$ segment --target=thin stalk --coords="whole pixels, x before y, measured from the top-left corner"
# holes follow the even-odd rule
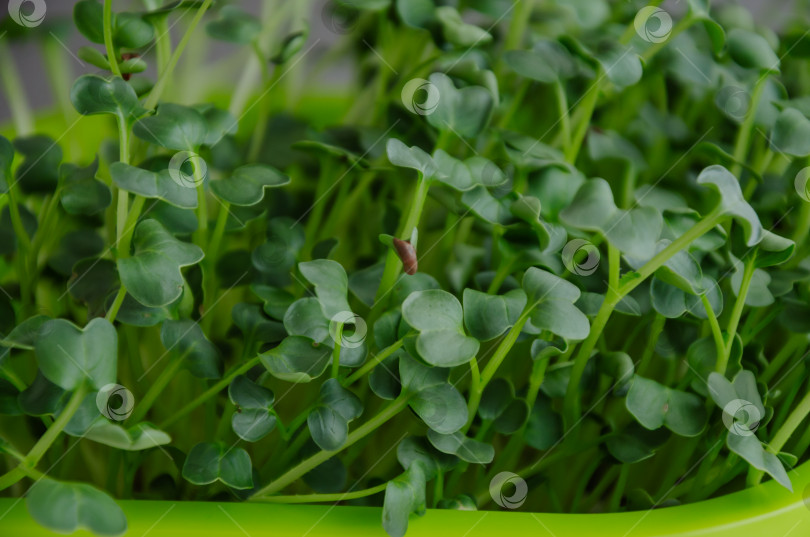
[[[501,117],[498,122],[498,126],[503,129],[507,129],[514,115],[521,109],[525,95],[531,85],[531,81],[527,79],[521,82],[513,96],[509,107],[505,113]]]
[[[337,379],[339,375],[340,367],[340,355],[341,347],[339,343],[342,338],[343,324],[339,322],[336,332],[336,336],[332,353],[332,361],[331,374],[332,378]]]
[[[745,261],[743,277],[738,296],[731,314],[727,328],[727,335],[728,339],[722,356],[722,360],[718,360],[717,368],[717,372],[724,374],[729,360],[735,337],[737,328],[745,305],[745,301],[748,293],[755,268],[756,250],[751,255],[749,259]]]
[[[416,188],[408,215],[405,222],[400,229],[400,236],[410,236],[412,229],[418,226],[428,193],[430,184],[430,180],[424,177],[420,171]],[[394,285],[400,273],[402,266],[401,262],[394,250],[389,248],[387,254],[383,276],[375,298],[375,303],[372,309],[377,308],[383,299]]]
[[[122,227],[123,231],[118,243],[117,254],[119,259],[129,258],[130,254],[131,243],[137,222],[146,200],[146,198],[136,195],[131,208]],[[126,295],[126,288],[122,283],[112,305],[106,315],[106,319],[112,323],[115,319]],[[119,190],[119,195],[127,193],[122,190]]]
[[[506,35],[506,39],[504,43],[504,50],[510,50],[520,48],[528,24],[531,17],[531,13],[533,8],[534,0],[523,0],[518,2],[511,19],[509,29]]]
[[[211,5],[213,0],[204,0],[188,27],[185,34],[181,39],[174,51],[162,75],[160,76],[150,92],[148,97],[144,104],[145,109],[154,109],[158,102],[165,88],[172,73],[173,73],[182,54],[197,26],[205,13]],[[110,1],[112,0],[105,0],[105,4]]]
[[[647,63],[671,41],[681,33],[694,24],[695,19],[687,15],[687,16],[681,19],[672,29],[670,33],[665,40],[654,43],[643,52],[640,56],[645,64]]]
[[[312,250],[322,230],[322,224],[324,211],[327,205],[330,188],[335,180],[336,172],[336,167],[334,161],[329,157],[323,157],[321,161],[321,167],[312,204],[310,207],[304,232],[305,236],[305,245],[302,249],[304,254],[311,257]]]
[[[807,345],[807,334],[791,334],[786,343],[782,348],[770,362],[758,379],[767,385],[795,353]]]
[[[591,118],[596,106],[601,88],[604,75],[602,68],[599,68],[593,81],[588,87],[585,94],[581,99],[581,118],[579,123],[573,133],[570,144],[564,154],[567,162],[574,164],[580,150],[589,126]]]
[[[157,398],[175,376],[182,366],[184,361],[185,355],[179,355],[171,359],[169,363],[155,380],[137,406],[131,417],[132,423],[138,423],[145,417]]]
[[[281,490],[305,474],[335,455],[339,451],[320,451],[297,465],[269,484],[252,495],[249,499],[252,500],[271,495]],[[349,434],[346,441],[341,450],[347,448],[374,431],[395,416],[406,407],[409,401],[409,395],[401,395],[374,417]]]
[[[398,340],[398,341],[386,348],[367,362],[355,372],[343,381],[343,386],[349,386],[367,374],[379,364],[403,346],[403,339]]]
[[[251,368],[260,363],[260,356],[256,356],[247,362],[234,369],[202,394],[186,405],[169,418],[165,420],[160,424],[159,428],[163,429],[167,428],[202,404],[228,386],[234,378],[250,370]]]
[[[804,245],[810,231],[810,203],[802,199],[799,209],[797,224],[794,230],[792,238],[796,245],[801,248]],[[795,258],[797,262],[804,257],[798,254]]]
[[[616,305],[624,297],[667,262],[674,255],[685,248],[693,241],[706,233],[722,220],[723,216],[718,207],[702,219],[641,267],[635,274],[617,289],[609,286],[604,300],[593,322],[588,336],[581,344],[575,357],[567,390],[564,403],[564,414],[567,429],[578,423],[581,416],[579,394],[579,385],[588,360]],[[613,272],[617,269],[614,263],[610,265]],[[608,281],[615,281],[613,276]]]
[[[730,171],[734,176],[739,176],[742,170],[741,162],[745,162],[745,158],[749,146],[758,107],[767,81],[769,76],[769,72],[763,72],[760,75],[753,89],[751,99],[751,103],[740,128],[737,132],[734,148],[733,155],[735,161]]]
[[[114,46],[112,36],[112,0],[104,0],[103,13],[103,34],[105,46],[111,71],[116,76],[121,77],[121,72],[118,63],[117,55]]]
[[[387,485],[387,482],[374,487],[352,492],[332,493],[320,494],[267,496],[255,499],[255,501],[270,503],[277,503],[284,504],[337,502],[370,496],[384,491]]]
[[[560,134],[562,137],[562,146],[565,153],[569,150],[571,143],[571,124],[569,112],[568,103],[566,92],[561,80],[557,79],[553,85],[557,102],[560,125]]]
[[[775,455],[779,453],[796,430],[810,413],[810,391],[808,391],[795,409],[788,417],[784,424],[779,428],[766,448],[768,452]],[[753,486],[760,482],[765,472],[752,469],[748,476],[748,483]]]
[[[463,431],[468,430],[472,423],[477,412],[483,392],[487,385],[492,379],[500,366],[517,340],[525,324],[528,320],[534,304],[526,307],[520,317],[500,343],[495,352],[481,373],[480,378],[474,387],[472,387],[468,404],[468,421]]]
[[[14,233],[17,240],[17,250],[16,261],[23,311],[27,312],[33,299],[31,287],[30,276],[26,261],[31,250],[31,240],[23,224],[19,209],[20,203],[17,193],[17,185],[13,178],[9,178],[8,184],[9,212]]]
[[[53,423],[39,439],[18,466],[0,477],[0,490],[4,490],[15,483],[28,474],[29,470],[35,468],[39,462],[78,410],[88,391],[86,386],[82,384],[74,391],[63,410]]]
[[[717,318],[709,301],[706,294],[702,294],[700,298],[706,312],[715,344],[717,360],[716,371],[721,374],[724,374],[728,362],[723,363],[722,357],[725,356],[726,350],[726,343],[718,322]]]
[[[276,85],[282,74],[283,70],[281,66],[276,66],[270,79],[268,80],[259,96],[260,99],[256,122],[252,136],[247,158],[248,162],[255,162],[259,157],[267,129],[267,122],[271,111],[270,102],[271,89]]]
[[[34,130],[34,119],[26,96],[26,92],[22,85],[21,80],[12,56],[4,43],[0,43],[0,80],[2,78],[3,88],[15,128],[16,135],[21,137],[30,135]]]
[[[655,349],[658,339],[663,331],[666,322],[666,318],[659,314],[657,312],[650,328],[649,338],[645,347],[636,372],[643,377],[654,355]]]

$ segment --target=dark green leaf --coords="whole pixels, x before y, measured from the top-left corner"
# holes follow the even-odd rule
[[[228,446],[222,443],[211,443],[203,442],[195,445],[188,454],[182,469],[182,475],[188,481],[196,485],[207,485],[218,480],[230,487],[236,489],[249,489],[253,487],[252,466],[250,457],[244,449],[238,447]]]

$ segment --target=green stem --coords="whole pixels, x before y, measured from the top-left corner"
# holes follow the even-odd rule
[[[259,157],[267,129],[267,122],[271,111],[270,102],[270,93],[272,89],[277,83],[281,76],[282,72],[281,66],[276,66],[271,77],[266,84],[259,96],[260,99],[256,122],[252,136],[250,147],[248,151],[248,162],[255,162]]]
[[[257,356],[233,370],[202,394],[186,405],[172,416],[160,424],[159,429],[166,429],[180,419],[192,411],[211,397],[215,395],[228,386],[234,378],[246,372],[259,363],[260,363],[260,356]]]
[[[171,57],[165,69],[150,92],[148,97],[144,104],[145,109],[154,109],[160,98],[172,73],[173,73],[182,54],[197,26],[205,13],[211,5],[213,0],[204,0],[191,22],[186,32],[178,44]],[[105,0],[105,2],[110,2],[110,0]]]
[[[739,322],[745,305],[745,301],[749,290],[755,268],[756,249],[745,262],[743,277],[738,296],[731,314],[727,328],[727,334],[728,340],[726,343],[724,352],[721,360],[718,360],[717,368],[717,372],[724,374],[729,360]]]
[[[386,348],[367,362],[359,369],[343,381],[343,386],[349,386],[367,374],[379,364],[403,346],[403,340],[401,339]]]
[[[723,358],[726,352],[726,343],[716,316],[706,294],[704,292],[700,297],[708,318],[716,348],[716,354],[717,358],[716,371],[721,374],[724,374],[728,362],[723,363]]]
[[[574,132],[570,144],[564,154],[567,162],[574,164],[580,150],[589,126],[591,118],[596,106],[601,88],[604,75],[602,68],[599,68],[594,79],[588,87],[585,94],[581,99],[581,119]]]
[[[810,413],[810,391],[808,391],[795,409],[788,417],[784,424],[777,430],[767,447],[767,451],[775,455],[779,453],[796,430]],[[748,483],[751,485],[759,484],[763,476],[763,472],[759,470],[749,472]]]
[[[109,64],[112,72],[116,77],[121,77],[121,72],[118,63],[117,55],[114,46],[112,36],[112,0],[104,0],[103,13],[103,36]]]
[[[562,137],[562,146],[564,151],[567,152],[571,145],[571,124],[568,106],[568,102],[566,92],[561,80],[557,79],[553,85],[558,107],[560,126],[560,133]]]
[[[428,193],[430,184],[430,180],[424,177],[420,171],[416,188],[410,209],[405,223],[401,226],[399,236],[410,236],[411,231],[418,226]],[[402,265],[400,259],[392,248],[388,248],[383,276],[375,297],[375,303],[372,310],[378,307],[381,302],[388,294],[390,290],[395,284],[400,273]]]
[[[145,417],[157,398],[181,368],[183,364],[185,356],[180,354],[179,356],[173,357],[158,377],[152,384],[137,406],[131,417],[132,423],[138,423]]]
[[[566,430],[578,423],[581,416],[579,394],[579,385],[587,363],[595,346],[605,327],[616,305],[624,297],[667,262],[674,255],[685,248],[693,241],[706,233],[723,219],[719,206],[699,221],[695,225],[647,262],[629,279],[617,289],[609,286],[604,300],[591,326],[588,337],[581,344],[575,357],[567,390],[564,403],[564,415],[566,422]],[[610,267],[613,272],[618,268],[614,261]],[[614,281],[615,276],[609,276],[609,281]]]
[[[658,339],[663,331],[666,322],[666,318],[659,314],[657,312],[650,328],[649,338],[645,347],[636,372],[643,377],[654,355],[655,349]]]
[[[520,47],[533,9],[534,0],[519,0],[512,16],[504,44],[504,51],[512,50]]]
[[[681,33],[693,25],[696,19],[693,18],[687,15],[687,16],[681,19],[672,29],[667,38],[659,42],[654,43],[641,54],[640,56],[643,62],[647,63],[661,50]]]
[[[34,119],[26,96],[26,92],[22,85],[20,76],[16,68],[14,60],[7,47],[4,43],[0,43],[0,79],[2,79],[4,91],[15,128],[16,135],[20,137],[29,136],[34,130]]]
[[[19,209],[20,203],[17,193],[17,184],[11,177],[8,182],[9,212],[14,233],[18,243],[17,248],[16,262],[23,312],[27,314],[27,312],[33,300],[29,271],[26,261],[31,250],[31,240],[23,224]]]
[[[336,336],[332,353],[332,363],[331,374],[332,378],[337,379],[339,375],[340,367],[340,355],[341,347],[339,343],[342,338],[343,324],[340,322],[336,328]]]
[[[137,222],[147,198],[136,195],[131,208],[122,227],[122,234],[119,239],[117,251],[118,259],[128,258],[130,254],[131,243]],[[117,294],[112,305],[106,315],[106,319],[110,322],[114,322],[120,308],[126,295],[126,288],[122,281]],[[125,191],[119,189],[119,196],[123,195],[125,200],[128,197]]]
[[[84,384],[81,384],[73,393],[61,413],[31,449],[20,464],[9,472],[0,477],[0,490],[4,490],[29,473],[30,469],[35,468],[38,463],[54,442],[80,407],[88,391]]]
[[[763,383],[768,384],[781,369],[785,364],[796,352],[807,344],[807,334],[791,334],[783,347],[770,362],[759,378]]]
[[[324,451],[319,452],[300,463],[269,484],[252,495],[249,499],[253,500],[276,493],[316,467],[332,457],[339,451]],[[406,393],[395,400],[374,417],[350,433],[341,449],[342,450],[347,448],[374,431],[395,416],[407,406],[410,396]]]
[[[525,324],[528,320],[531,312],[534,308],[534,304],[526,306],[520,317],[500,343],[495,352],[481,373],[480,378],[471,389],[470,398],[468,402],[468,421],[463,430],[464,431],[468,430],[474,419],[478,409],[483,392],[487,385],[492,379],[500,366],[517,340]]]
[[[230,209],[230,203],[223,201],[218,215],[214,230],[209,243],[206,254],[206,257],[218,258],[220,248],[227,224],[228,217]]]
[[[387,481],[377,486],[353,492],[299,495],[291,495],[267,496],[259,498],[255,498],[255,501],[271,503],[293,504],[300,503],[310,503],[337,502],[370,496],[384,491],[387,485]]]
[[[735,161],[730,170],[733,175],[739,176],[742,170],[741,163],[746,161],[746,154],[748,150],[750,139],[754,126],[757,111],[769,74],[768,72],[762,72],[759,77],[752,92],[750,105],[742,124],[740,128],[737,132],[734,148],[733,156]]]

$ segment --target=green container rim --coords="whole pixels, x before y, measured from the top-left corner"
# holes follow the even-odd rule
[[[653,537],[666,536],[705,537],[798,537],[810,535],[810,461],[789,472],[794,489],[791,493],[773,481],[748,489],[698,503],[643,511],[603,514],[530,513],[519,511],[476,511],[430,510],[422,517],[411,516],[407,537],[480,537],[516,534],[543,537]],[[209,535],[220,537],[323,537],[339,535],[384,537],[380,508],[330,505],[290,505],[259,503],[177,502],[167,501],[121,500],[120,504],[130,523],[126,536],[153,537],[175,537]],[[29,515],[23,498],[2,498],[0,502],[0,535],[34,537],[55,535],[34,522]],[[84,530],[73,535],[92,535]]]

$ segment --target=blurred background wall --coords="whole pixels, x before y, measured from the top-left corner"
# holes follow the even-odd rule
[[[30,40],[26,42],[9,42],[11,52],[18,69],[31,106],[35,110],[54,105],[52,92],[45,75],[41,47],[36,43]],[[752,12],[758,24],[778,28],[785,24],[790,18],[795,0],[731,0],[712,4],[737,3],[747,6]],[[39,38],[53,40],[61,47],[65,49],[69,63],[67,67],[72,75],[76,77],[84,73],[97,71],[97,69],[81,61],[76,55],[77,49],[90,44],[75,31],[69,36],[59,37],[52,32]],[[312,40],[318,40],[316,46],[323,51],[328,50],[338,37],[327,29],[321,16],[326,0],[315,0],[312,4],[309,20]],[[46,18],[70,17],[74,4],[79,0],[45,0],[47,7]],[[113,5],[116,11],[137,11],[143,9],[140,0],[115,0]],[[231,2],[258,16],[261,10],[262,0],[236,0]],[[676,13],[685,9],[686,0],[667,0],[662,7]],[[9,118],[8,104],[0,87],[0,124]],[[210,52],[210,60],[221,58],[231,50],[227,44],[220,44]],[[0,17],[8,18],[7,10],[4,5]],[[339,70],[331,76],[341,76]],[[292,2],[302,0],[282,0]],[[312,52],[318,53],[317,49]]]

